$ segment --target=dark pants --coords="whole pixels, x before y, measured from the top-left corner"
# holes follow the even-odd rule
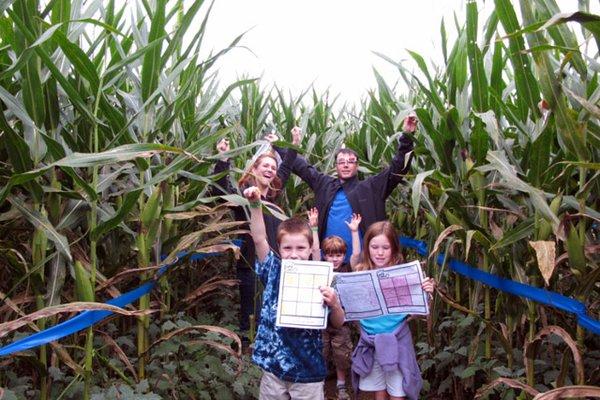
[[[256,329],[260,315],[262,291],[257,276],[252,269],[245,267],[237,267],[237,279],[241,282],[239,283],[240,303],[240,321],[239,325],[242,332],[250,330],[250,315],[254,314],[255,320],[256,321],[255,328]]]

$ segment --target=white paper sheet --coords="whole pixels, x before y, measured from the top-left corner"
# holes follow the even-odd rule
[[[423,279],[421,267],[417,260],[412,262],[375,270],[347,273],[334,273],[334,284],[345,312],[345,321],[370,318],[390,314],[428,314],[427,293],[423,291],[421,286]]]
[[[282,260],[276,321],[277,326],[307,329],[325,329],[327,325],[328,309],[324,304],[319,287],[324,286],[330,286],[333,275],[333,263],[303,260]]]

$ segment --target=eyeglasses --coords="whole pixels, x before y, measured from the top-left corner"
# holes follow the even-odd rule
[[[336,160],[336,165],[340,166],[341,165],[353,165],[357,164],[358,160],[338,160],[337,162]]]

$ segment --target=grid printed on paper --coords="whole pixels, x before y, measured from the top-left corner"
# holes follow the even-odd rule
[[[283,278],[283,284],[284,288],[281,306],[281,316],[312,317],[323,317],[325,314],[325,308],[323,304],[323,298],[318,286],[328,286],[326,275],[305,273],[289,272],[285,271]]]
[[[379,281],[387,308],[410,306],[424,306],[424,300],[422,294],[421,281],[417,271],[403,276],[396,276],[380,277]]]

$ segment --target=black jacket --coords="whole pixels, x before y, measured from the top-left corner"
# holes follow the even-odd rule
[[[245,268],[249,267],[254,269],[255,259],[255,248],[254,243],[250,234],[243,234],[238,238],[243,241],[240,250],[241,256],[238,260],[236,266],[239,268]],[[276,238],[278,227],[281,221],[273,215],[265,212],[264,219],[268,242],[271,249],[278,255],[278,247]],[[296,150],[289,150],[284,156],[281,164],[278,169],[277,174],[283,187],[290,175],[290,166],[296,158]],[[217,186],[211,187],[211,195],[238,194],[238,190],[232,185],[228,173],[216,182]],[[248,221],[249,211],[241,206],[234,206],[232,210],[236,221]],[[214,175],[231,169],[229,160],[225,161],[219,160],[216,164],[214,170]],[[263,204],[270,209],[280,213],[284,214],[283,210],[276,205],[263,198]],[[249,229],[248,224],[244,224],[239,228],[244,229]],[[240,193],[241,191],[246,188],[240,188]]]
[[[315,195],[315,206],[319,212],[319,229],[320,239],[324,238],[329,210],[336,194],[340,188],[344,190],[354,213],[358,213],[363,217],[360,226],[363,233],[373,223],[386,219],[385,202],[387,198],[402,180],[404,175],[409,169],[412,156],[413,142],[409,135],[405,134],[400,137],[398,149],[389,166],[379,173],[364,180],[359,180],[357,176],[342,183],[338,178],[319,172],[316,168],[308,163],[304,157],[297,156],[291,166],[291,171],[297,175],[310,186]],[[287,169],[287,165],[282,167]]]

